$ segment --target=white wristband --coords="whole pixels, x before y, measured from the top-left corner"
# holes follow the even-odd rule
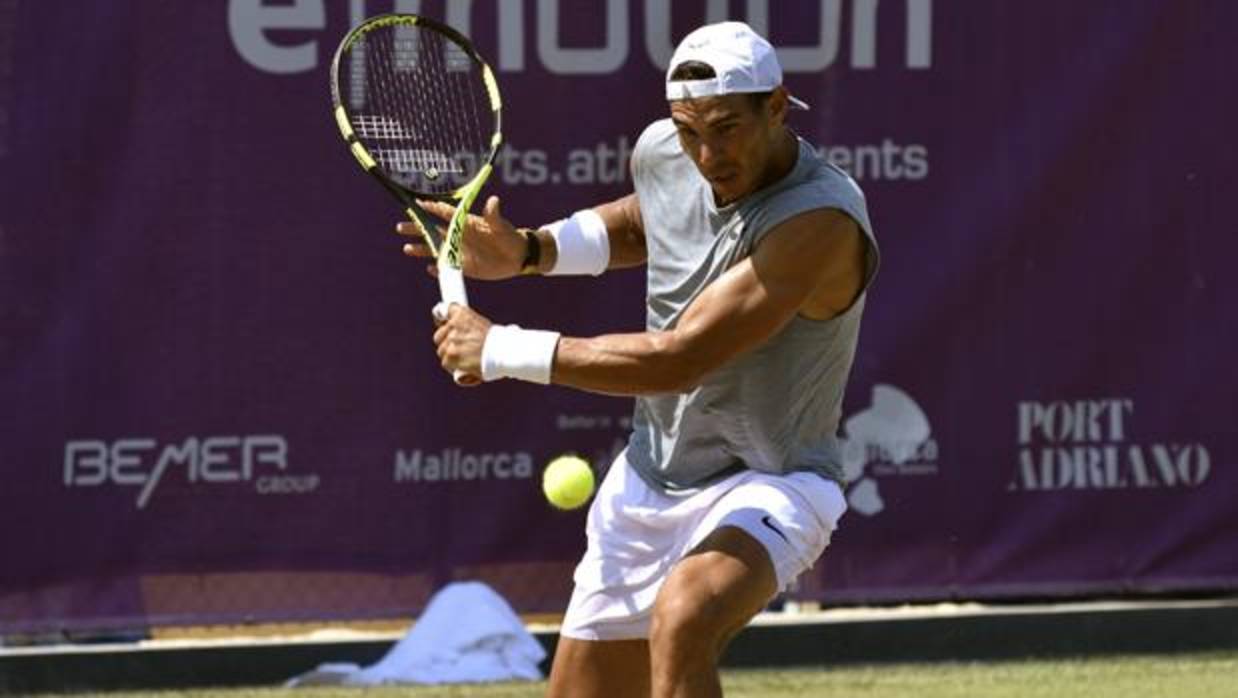
[[[549,384],[554,357],[560,333],[550,331],[526,330],[514,325],[492,325],[484,341],[481,360],[482,377],[485,382],[505,378],[513,378],[541,384]]]
[[[546,275],[561,275],[580,274],[599,275],[607,269],[610,257],[609,239],[604,221],[598,213],[590,208],[575,212],[570,218],[544,226],[556,240],[557,256],[555,265]]]

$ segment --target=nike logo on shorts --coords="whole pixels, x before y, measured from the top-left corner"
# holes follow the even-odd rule
[[[790,545],[790,542],[786,535],[774,524],[771,516],[767,514],[762,517],[761,523],[767,527],[786,542]]]

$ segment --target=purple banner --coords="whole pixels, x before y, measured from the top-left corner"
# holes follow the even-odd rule
[[[1238,338],[1227,320],[1238,294],[1223,274],[1238,254],[1235,217],[1223,196],[1234,189],[1233,3],[1154,0],[1120,3],[827,0],[800,3],[643,0],[458,2],[370,2],[60,3],[0,0],[0,594],[0,632],[237,621],[377,617],[414,613],[447,580],[484,579],[524,612],[563,610],[582,545],[584,514],[550,510],[537,485],[542,464],[564,450],[585,453],[601,470],[624,441],[631,401],[511,382],[460,390],[438,367],[429,335],[437,285],[399,251],[397,206],[351,161],[329,112],[327,70],[337,39],[362,16],[402,8],[442,18],[469,34],[498,71],[507,141],[490,188],[511,220],[530,226],[631,191],[625,161],[643,126],[666,114],[660,76],[676,40],[707,19],[745,18],[778,45],[791,90],[814,107],[791,125],[863,185],[884,254],[844,410],[851,510],[800,596],[837,602],[1232,589],[1238,586],[1238,375],[1228,359]],[[584,336],[643,327],[643,274],[628,270],[597,279],[527,279],[470,285],[472,303],[493,319]]]

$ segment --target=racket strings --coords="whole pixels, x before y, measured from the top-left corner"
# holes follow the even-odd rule
[[[455,163],[454,167],[437,166],[457,176],[448,178],[454,186],[463,185],[480,167],[479,161],[487,150],[486,138],[490,131],[484,130],[478,115],[478,107],[485,96],[479,93],[482,83],[478,67],[465,52],[453,43],[443,40],[439,34],[433,34],[434,40],[423,42],[424,48],[422,58],[430,69],[413,72],[421,88],[419,96],[423,103],[430,107],[424,128],[429,132],[438,132],[440,136],[437,144],[447,157]],[[427,169],[427,173],[433,174],[434,169]]]
[[[394,26],[375,29],[351,48],[354,53],[344,64],[351,70],[361,69],[360,80],[356,74],[347,77],[351,99],[356,99],[360,81],[364,98],[359,108],[355,100],[350,120],[357,136],[389,176],[413,191],[433,195],[450,194],[473,178],[487,158],[495,124],[480,66],[463,49],[438,32],[411,26]]]

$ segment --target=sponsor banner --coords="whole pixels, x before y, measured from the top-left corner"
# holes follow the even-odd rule
[[[504,97],[504,145],[488,190],[517,224],[535,225],[631,191],[627,161],[644,126],[667,113],[661,79],[675,41],[704,20],[747,19],[777,45],[789,88],[813,108],[788,117],[794,130],[864,187],[883,254],[840,424],[850,509],[820,565],[800,581],[799,594],[836,602],[1219,589],[1238,586],[1238,522],[1232,313],[1238,297],[1227,270],[1238,249],[1227,193],[1233,165],[1222,143],[1238,118],[1232,94],[1232,3],[947,3],[924,0],[717,1],[671,0],[325,0],[94,4],[0,0],[0,551],[0,632],[262,619],[388,616],[415,612],[434,589],[455,578],[484,578],[525,612],[563,609],[586,514],[551,510],[540,497],[540,467],[558,453],[579,452],[604,471],[630,429],[630,400],[509,382],[462,390],[440,371],[429,336],[437,285],[399,251],[398,206],[355,166],[330,115],[326,73],[338,37],[367,14],[424,11],[468,33],[494,65]],[[643,328],[644,275],[632,269],[604,276],[470,284],[471,301],[492,319],[584,336]]]

